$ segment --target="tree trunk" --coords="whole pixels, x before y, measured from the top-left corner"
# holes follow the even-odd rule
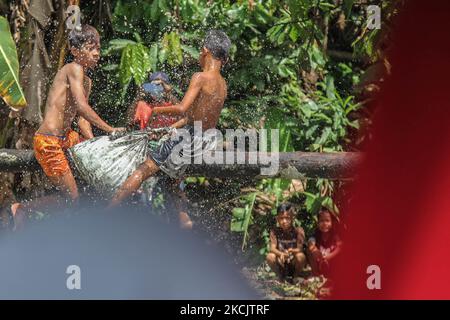
[[[281,178],[294,179],[307,178],[346,179],[354,177],[355,169],[363,156],[359,153],[348,152],[330,153],[296,152],[281,152],[279,155],[279,168],[272,174],[262,174],[261,169],[269,166],[258,163],[254,164],[249,164],[247,160],[242,164],[209,164],[193,165],[189,166],[186,172],[186,176],[201,176],[223,178]],[[23,172],[41,170],[31,150],[22,150],[0,149],[0,171],[13,172]],[[246,156],[246,160],[249,154],[247,152]]]

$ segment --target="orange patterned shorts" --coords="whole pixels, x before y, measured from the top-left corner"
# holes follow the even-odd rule
[[[36,159],[41,166],[45,174],[50,177],[62,176],[70,170],[69,163],[64,152],[64,151],[80,142],[80,138],[78,133],[70,129],[65,136],[59,136],[36,133],[33,139],[33,145]]]

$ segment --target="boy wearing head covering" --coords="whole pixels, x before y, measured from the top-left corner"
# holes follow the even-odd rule
[[[144,83],[140,89],[138,95],[137,100],[132,109],[133,113],[133,122],[138,124],[142,130],[147,127],[155,128],[169,127],[177,121],[180,120],[180,116],[175,116],[160,114],[153,118],[150,124],[149,123],[153,108],[158,107],[166,107],[178,103],[178,101],[172,94],[172,88],[168,76],[162,72],[155,72],[150,75],[148,83]]]

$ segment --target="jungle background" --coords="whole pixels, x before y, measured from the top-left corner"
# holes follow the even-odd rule
[[[128,106],[132,103],[138,86],[145,82],[150,72],[161,71],[168,73],[179,99],[186,89],[191,75],[199,70],[198,57],[204,35],[210,29],[221,29],[227,33],[233,43],[230,59],[222,71],[228,84],[228,95],[219,123],[219,129],[234,128],[280,128],[279,151],[306,151],[315,152],[360,151],[369,138],[370,118],[376,107],[370,103],[390,69],[385,53],[390,47],[389,36],[394,17],[401,2],[374,0],[266,0],[217,1],[205,0],[105,0],[80,1],[48,0],[0,0],[0,14],[8,20],[18,54],[20,66],[20,81],[28,106],[19,112],[13,112],[0,100],[0,148],[32,149],[32,135],[42,120],[47,90],[56,72],[67,60],[67,36],[65,28],[65,10],[69,4],[79,5],[82,15],[81,22],[95,26],[101,34],[101,59],[97,68],[90,73],[93,83],[90,103],[100,116],[113,125],[124,125]],[[293,203],[297,212],[297,223],[305,229],[307,236],[312,234],[316,221],[316,215],[321,206],[326,206],[339,216],[339,208],[348,197],[335,197],[337,190],[342,195],[348,182],[319,179],[288,180],[284,179],[266,179],[258,181],[196,178],[185,178],[189,211],[197,228],[212,235],[216,241],[223,243],[255,281],[270,278],[262,262],[267,249],[269,229],[274,223],[276,206],[285,200]],[[11,202],[40,196],[52,188],[40,172],[24,173],[0,173],[0,199],[3,226],[7,225],[5,207]],[[378,5],[381,9],[381,29],[368,29],[367,24],[367,5]],[[153,201],[152,213],[164,214],[169,205],[163,191]],[[280,294],[311,298],[313,289],[299,290],[282,286],[276,290]],[[276,285],[272,281],[269,286],[273,290]]]

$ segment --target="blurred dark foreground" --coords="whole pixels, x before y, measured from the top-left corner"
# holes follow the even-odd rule
[[[0,238],[0,299],[255,299],[259,298],[239,273],[231,258],[225,254],[222,250],[205,239],[162,222],[146,210],[135,207],[124,207],[108,212],[97,208],[81,207],[71,212],[53,213],[51,217],[41,221],[34,221],[18,232],[3,234]],[[76,284],[80,284],[80,289],[73,289]]]

